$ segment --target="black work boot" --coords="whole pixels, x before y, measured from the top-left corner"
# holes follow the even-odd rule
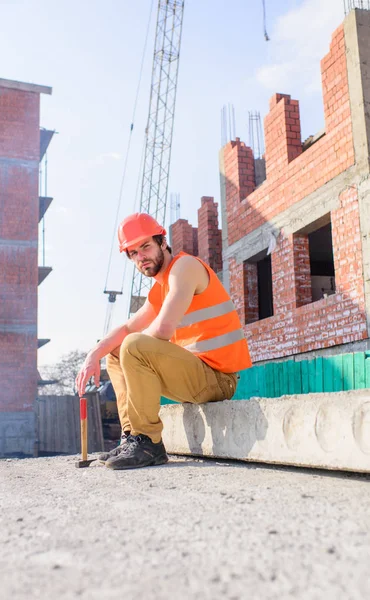
[[[126,448],[128,438],[130,434],[130,431],[124,431],[121,435],[120,442],[118,446],[109,452],[106,452],[99,455],[98,460],[101,464],[105,464],[109,459],[109,458],[118,456],[122,451],[125,446]]]
[[[106,467],[116,470],[130,469],[153,465],[160,465],[168,462],[168,457],[162,441],[158,443],[153,443],[149,437],[140,433],[139,435],[135,436],[130,435],[123,450],[117,455],[110,458],[105,464]]]

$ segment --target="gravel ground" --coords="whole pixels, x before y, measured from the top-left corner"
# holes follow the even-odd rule
[[[168,465],[128,471],[111,471],[95,463],[86,469],[76,469],[73,464],[79,457],[60,456],[34,459],[0,459],[0,542],[2,550],[0,558],[1,596],[2,600],[66,599],[101,600],[134,597],[138,600],[197,599],[258,600],[294,598],[325,600],[370,599],[370,526],[369,477],[309,470],[271,467],[240,463],[172,457]]]

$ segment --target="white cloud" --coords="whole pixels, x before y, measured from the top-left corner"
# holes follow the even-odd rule
[[[290,89],[293,82],[297,83],[307,92],[314,92],[321,90],[320,67],[320,61],[329,50],[331,35],[344,19],[343,0],[304,0],[299,6],[291,10],[277,20],[276,24],[270,35],[271,41],[269,42],[271,55],[268,63],[257,70],[256,75],[257,81],[267,89],[274,92],[283,92]]]
[[[110,153],[105,153],[100,155],[98,158],[99,161],[103,161],[106,159],[120,160],[122,159],[122,155],[118,153],[114,152],[108,152]]]
[[[93,158],[89,158],[83,159],[83,163],[88,166],[91,167],[101,166],[106,165],[109,161],[112,165],[112,161],[119,161],[123,159],[123,155],[117,152],[108,152],[104,153],[100,153]]]

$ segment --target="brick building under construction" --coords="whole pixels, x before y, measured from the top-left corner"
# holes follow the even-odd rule
[[[202,198],[197,230],[182,218],[172,226],[172,245],[175,252],[182,250],[199,256],[220,272],[240,315],[254,362],[281,361],[293,357],[297,361],[314,356],[347,353],[369,348],[370,324],[370,187],[369,164],[370,122],[370,10],[353,10],[333,35],[329,51],[321,63],[325,129],[302,144],[298,101],[285,94],[275,94],[270,101],[270,110],[264,120],[266,178],[260,185],[256,185],[254,156],[252,150],[238,138],[226,144],[220,151],[222,231],[218,229],[217,205],[212,198]],[[222,236],[222,258],[220,251]]]
[[[33,454],[35,437],[35,416],[34,407],[37,395],[38,376],[37,367],[37,349],[50,340],[37,339],[37,296],[38,286],[50,272],[51,268],[38,264],[39,237],[38,226],[52,199],[40,194],[39,181],[40,165],[54,132],[40,128],[40,94],[51,94],[51,88],[32,84],[0,79],[0,380],[0,456],[14,453]]]

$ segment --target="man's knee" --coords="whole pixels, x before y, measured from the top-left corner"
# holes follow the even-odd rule
[[[127,355],[136,355],[139,351],[143,341],[148,337],[141,333],[132,333],[127,335],[121,345],[120,352],[120,357],[121,361],[124,360]]]

